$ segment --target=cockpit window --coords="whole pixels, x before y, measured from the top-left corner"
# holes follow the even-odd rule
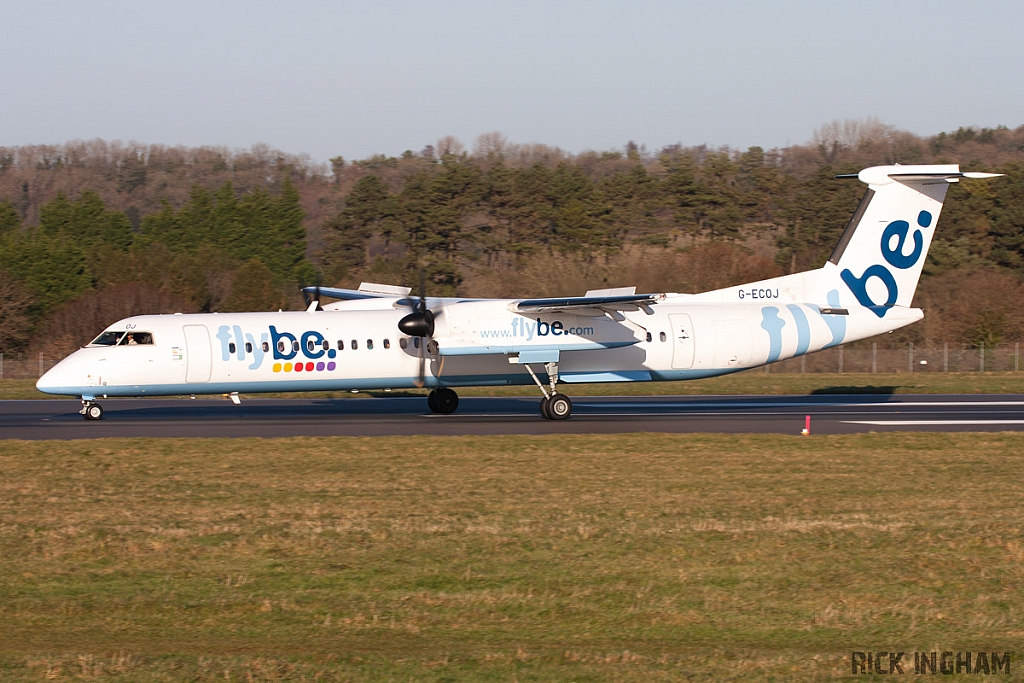
[[[119,343],[118,345],[151,345],[154,343],[152,334],[148,332],[143,332],[129,331]]]
[[[105,331],[89,344],[95,346],[107,346],[152,345],[154,342],[152,333],[136,331]]]
[[[105,331],[90,343],[90,345],[108,346],[112,346],[116,345],[126,333],[123,331]]]

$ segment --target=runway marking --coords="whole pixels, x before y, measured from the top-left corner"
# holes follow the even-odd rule
[[[954,419],[952,420],[870,420],[851,421],[847,420],[841,421],[847,424],[854,424],[878,426],[932,426],[955,425],[1024,425],[1024,420],[968,420],[964,419],[958,420]]]
[[[728,401],[677,403],[658,402],[642,403],[638,402],[626,403],[615,403],[591,402],[581,400],[576,403],[577,407],[625,408],[652,407],[679,408],[700,408],[704,407],[725,408],[742,408],[747,407],[770,408],[788,408],[792,407],[809,408],[849,407],[870,408],[919,407],[982,406],[1024,406],[1024,401],[946,401],[900,402],[896,401],[884,402],[827,402],[823,401],[813,402],[774,402],[769,400],[752,402],[732,402]]]

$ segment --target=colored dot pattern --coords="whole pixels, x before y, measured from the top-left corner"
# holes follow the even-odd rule
[[[274,363],[272,369],[274,373],[281,372],[312,372],[333,371],[338,367],[334,360],[326,363],[322,362],[291,363],[287,362],[283,364],[279,363]]]

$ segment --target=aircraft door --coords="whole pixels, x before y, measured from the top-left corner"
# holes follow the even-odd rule
[[[672,369],[685,369],[692,368],[694,360],[694,350],[693,327],[690,316],[686,314],[669,314],[673,346]]]
[[[212,360],[211,344],[209,334],[206,325],[187,325],[183,327],[186,345],[186,383],[197,383],[208,382],[211,376]]]

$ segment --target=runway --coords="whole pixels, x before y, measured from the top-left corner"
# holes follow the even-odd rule
[[[576,397],[571,419],[561,422],[546,421],[538,413],[538,399],[526,397],[494,398],[463,397],[456,415],[431,415],[423,397],[320,399],[245,399],[237,406],[226,400],[152,399],[109,399],[101,402],[106,412],[101,421],[85,421],[78,413],[78,400],[0,401],[0,439],[79,439],[109,437],[244,437],[437,435],[558,434],[653,432],[783,433],[799,435],[809,414],[812,435],[880,431],[1017,431],[1024,429],[1024,395],[807,395],[801,396],[728,396]]]

